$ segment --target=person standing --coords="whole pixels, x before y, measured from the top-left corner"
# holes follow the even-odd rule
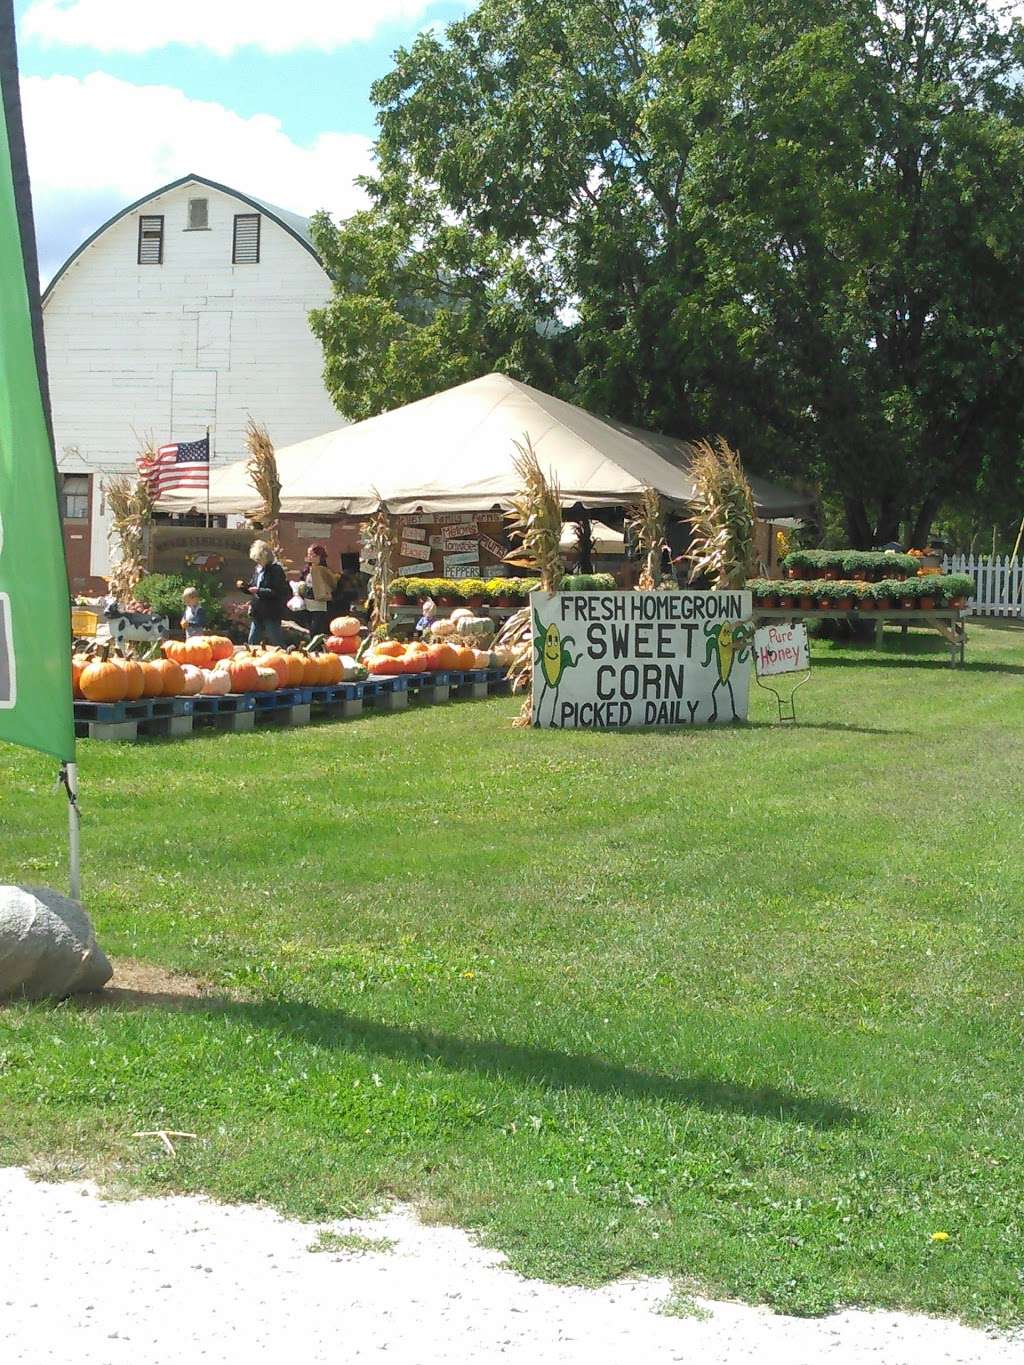
[[[273,550],[267,542],[258,539],[251,545],[249,556],[255,567],[250,581],[245,590],[251,595],[248,641],[250,645],[264,642],[274,645],[283,645],[282,618],[290,594],[288,582],[283,567],[276,561]]]
[[[316,544],[308,548],[306,556],[306,566],[303,578],[305,586],[304,621],[313,636],[327,633],[328,607],[340,577],[327,566],[327,550],[322,544]]]
[[[184,612],[180,623],[187,639],[206,635],[207,625],[206,613],[197,590],[193,585],[183,589],[182,596]]]

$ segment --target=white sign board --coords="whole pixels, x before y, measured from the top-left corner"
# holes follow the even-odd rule
[[[754,635],[754,658],[758,676],[762,678],[810,670],[810,659],[806,626],[802,623],[789,624],[780,622],[759,627]]]
[[[533,646],[533,724],[544,727],[606,729],[722,723],[746,719],[751,675],[752,601],[750,592],[676,591],[532,594]]]
[[[474,565],[479,565],[479,555],[477,549],[470,551],[444,555],[444,576],[451,576],[453,569],[459,566]]]
[[[409,564],[401,564],[399,568],[402,576],[406,577],[423,576],[431,576],[434,572],[434,566],[432,561],[427,560],[419,563]]]

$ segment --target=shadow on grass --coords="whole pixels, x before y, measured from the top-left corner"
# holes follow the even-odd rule
[[[80,1008],[161,1008],[225,1016],[247,1027],[275,1031],[319,1048],[369,1054],[415,1064],[426,1063],[499,1080],[512,1080],[560,1091],[584,1090],[596,1094],[695,1105],[706,1111],[793,1122],[822,1129],[862,1125],[865,1116],[852,1107],[826,1099],[805,1097],[771,1086],[748,1086],[709,1076],[676,1077],[610,1062],[593,1056],[568,1054],[531,1045],[465,1039],[429,1030],[393,1026],[335,1010],[283,1002],[243,1002],[224,997],[110,987],[103,992],[68,1003]]]
[[[916,731],[888,727],[884,728],[865,726],[844,722],[807,722],[798,716],[796,722],[781,722],[777,720],[749,720],[741,723],[743,728],[750,729],[787,730],[794,729],[881,736],[901,736],[915,734]]]
[[[927,669],[969,673],[1024,674],[1024,666],[990,661],[966,661],[954,668],[950,665],[948,652],[932,655],[891,655],[885,651],[870,650],[867,646],[863,655],[847,653],[840,657],[814,655],[813,669],[867,666],[875,667],[886,666],[902,669]]]

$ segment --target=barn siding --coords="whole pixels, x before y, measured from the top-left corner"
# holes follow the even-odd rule
[[[43,309],[58,458],[74,450],[98,473],[133,467],[140,436],[152,435],[157,442],[196,439],[210,422],[216,464],[244,455],[244,429],[248,413],[266,425],[276,445],[282,447],[344,425],[322,384],[322,353],[308,326],[308,312],[329,299],[330,281],[315,258],[274,220],[262,214],[260,264],[232,265],[234,214],[250,210],[243,200],[203,185],[182,185],[145,203],[144,213],[164,215],[163,265],[138,265],[138,210],[115,223],[87,247],[56,284]],[[107,572],[105,500],[94,497],[92,573]],[[209,230],[187,230],[187,203],[194,196],[209,200]]]

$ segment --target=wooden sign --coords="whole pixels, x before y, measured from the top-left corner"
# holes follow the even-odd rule
[[[810,670],[810,659],[806,626],[802,623],[784,623],[780,622],[761,626],[754,634],[754,659],[758,677],[769,677]]]

